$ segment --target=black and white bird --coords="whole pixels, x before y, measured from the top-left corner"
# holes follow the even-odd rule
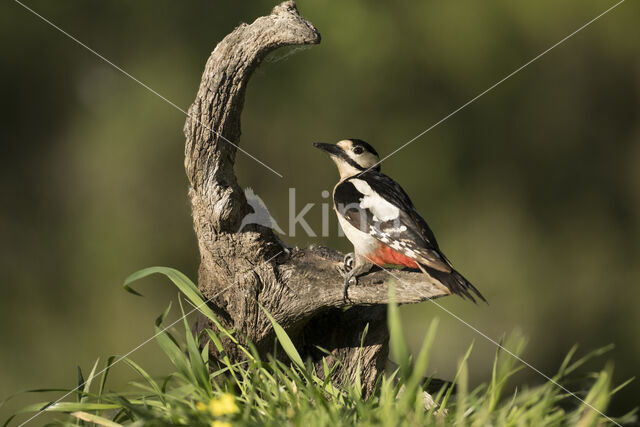
[[[432,232],[425,221],[418,213],[406,192],[394,180],[380,172],[378,152],[369,144],[359,139],[347,139],[334,144],[314,143],[315,147],[327,152],[338,168],[340,179],[333,192],[334,208],[343,231],[354,247],[354,252],[345,257],[345,267],[340,269],[345,281],[345,299],[349,284],[357,281],[357,277],[368,272],[375,265],[381,266],[390,265],[418,268],[432,279],[435,284],[451,293],[465,297],[475,302],[473,294],[486,302],[481,293],[456,270],[441,251]]]

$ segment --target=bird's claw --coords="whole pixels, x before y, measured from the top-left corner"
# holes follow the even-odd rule
[[[343,299],[345,303],[348,303],[350,300],[348,296],[348,291],[350,283],[353,279],[355,282],[355,278],[349,278],[351,279],[346,279],[344,284],[343,291]]]
[[[348,295],[348,290],[349,286],[353,285],[357,285],[357,275],[354,269],[355,257],[353,253],[350,253],[345,256],[343,260],[343,264],[336,267],[341,276],[345,279],[344,283],[343,294],[343,298],[346,303],[349,300]]]
[[[348,273],[342,265],[337,265],[339,266],[336,266],[337,271],[338,271],[341,276],[341,277],[346,278],[348,274]]]
[[[340,265],[336,266],[337,269],[341,276],[346,279],[350,272],[353,270],[354,266],[355,258],[353,253],[350,253],[346,255],[345,254],[342,265]]]
[[[353,270],[355,261],[355,258],[354,253],[350,253],[346,255],[345,254],[343,261],[344,270],[348,272],[349,271]]]
[[[343,298],[345,302],[349,302],[348,292],[349,286],[356,286],[358,283],[357,275],[352,273],[354,273],[354,271],[352,271],[343,276],[345,279],[343,290]]]

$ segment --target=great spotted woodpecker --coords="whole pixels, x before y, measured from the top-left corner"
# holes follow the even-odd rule
[[[333,192],[334,208],[343,231],[354,247],[354,252],[345,257],[344,266],[339,269],[345,280],[345,300],[350,283],[357,283],[357,277],[370,271],[374,264],[379,266],[390,265],[418,268],[436,284],[449,292],[468,298],[475,302],[471,292],[486,302],[481,293],[456,270],[441,251],[432,232],[423,218],[419,215],[409,197],[398,183],[380,172],[378,152],[369,144],[359,139],[347,139],[334,144],[314,143],[315,147],[327,152],[338,168],[340,179]]]

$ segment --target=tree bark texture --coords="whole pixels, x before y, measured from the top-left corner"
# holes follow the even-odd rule
[[[364,391],[369,393],[387,360],[389,335],[386,324],[386,306],[391,285],[395,286],[397,303],[414,303],[445,295],[443,291],[429,282],[423,274],[413,271],[394,271],[401,281],[378,269],[360,278],[358,285],[349,288],[349,301],[343,300],[343,280],[336,268],[344,257],[331,249],[320,247],[304,249],[287,247],[270,229],[257,225],[246,226],[238,232],[243,217],[252,211],[234,173],[234,164],[241,133],[240,119],[248,81],[254,70],[269,53],[282,46],[316,44],[320,42],[320,34],[313,25],[299,14],[294,1],[287,1],[275,7],[269,15],[256,19],[251,25],[241,24],[218,44],[207,61],[196,98],[190,108],[184,131],[186,136],[185,167],[190,184],[189,193],[201,259],[197,286],[206,298],[213,298],[210,304],[224,326],[237,331],[241,339],[252,341],[263,355],[272,351],[275,340],[273,328],[261,309],[260,304],[283,326],[304,358],[318,364],[325,355],[318,350],[318,346],[330,351],[329,362],[341,361],[344,367],[338,372],[339,378],[355,377],[359,356]],[[224,341],[225,351],[238,361],[243,355],[228,341]],[[363,351],[359,351],[363,329],[369,324]],[[201,327],[212,327],[205,322]]]

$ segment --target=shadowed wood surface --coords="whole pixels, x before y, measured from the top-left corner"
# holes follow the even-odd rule
[[[390,286],[395,286],[398,303],[414,303],[447,294],[431,283],[425,275],[414,271],[393,271],[400,281],[380,269],[360,278],[358,286],[349,287],[349,302],[343,299],[343,280],[336,267],[342,264],[343,255],[324,247],[303,249],[287,247],[270,229],[257,225],[249,225],[238,231],[244,217],[252,211],[233,171],[241,134],[240,119],[250,75],[269,53],[282,46],[316,44],[320,42],[320,34],[312,24],[300,15],[294,2],[289,1],[276,6],[270,14],[238,27],[218,44],[206,63],[199,89],[185,124],[185,168],[190,184],[189,193],[201,259],[197,285],[206,298],[219,294],[210,304],[224,326],[237,331],[243,340],[251,340],[262,354],[270,352],[275,341],[274,332],[269,321],[258,306],[263,305],[287,331],[303,357],[320,364],[323,353],[318,352],[317,345],[330,351],[329,362],[341,361],[344,366],[337,378],[355,378],[360,343],[364,327],[369,326],[361,357],[362,381],[365,392],[370,391],[387,360],[389,338],[386,323],[386,305]],[[225,352],[238,361],[243,356],[230,341],[224,340]],[[212,327],[200,319],[196,328]],[[268,169],[256,162],[254,166],[269,174]],[[251,152],[251,144],[246,144],[245,150]]]

